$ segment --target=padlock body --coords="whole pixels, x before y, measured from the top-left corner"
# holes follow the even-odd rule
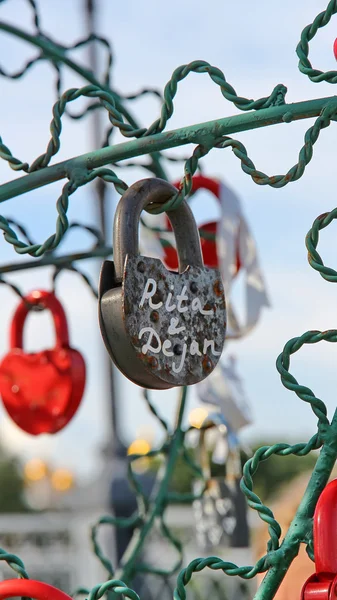
[[[107,289],[107,282],[112,280],[113,267],[111,262],[102,270],[100,290],[100,320],[103,338],[112,359],[125,376],[135,383],[144,387],[155,389],[166,389],[176,386],[191,385],[199,382],[211,373],[219,360],[224,345],[226,326],[226,310],[224,292],[219,272],[205,267],[190,266],[182,273],[168,271],[160,260],[148,257],[127,255],[125,262],[122,282],[111,289]]]
[[[220,477],[207,480],[205,489],[205,481],[200,479],[196,480],[193,484],[193,489],[194,495],[198,498],[193,503],[193,509],[195,521],[195,529],[197,544],[203,552],[212,552],[224,547],[247,548],[249,545],[249,534],[247,520],[247,507],[245,498],[240,488],[240,478],[238,477],[230,486],[226,484],[225,479]]]
[[[26,353],[21,349],[12,349],[4,358],[0,366],[0,390],[5,409],[16,424],[23,430],[32,435],[47,433],[52,434],[62,429],[66,426],[77,410],[84,392],[85,382],[85,364],[83,358],[79,352],[69,347],[55,347],[57,348],[36,353]]]

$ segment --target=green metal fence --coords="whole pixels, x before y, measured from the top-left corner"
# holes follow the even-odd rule
[[[162,100],[158,118],[146,128],[141,128],[125,106],[123,97],[113,90],[110,83],[112,52],[107,40],[93,34],[70,47],[55,43],[43,32],[35,0],[27,0],[32,10],[35,33],[31,34],[15,26],[0,21],[0,30],[26,41],[39,50],[37,57],[28,61],[18,73],[8,73],[0,66],[0,75],[18,80],[38,61],[49,61],[56,71],[56,101],[53,107],[50,128],[51,136],[46,150],[29,165],[22,157],[15,157],[0,137],[0,156],[14,170],[25,174],[0,186],[0,201],[4,201],[59,180],[66,180],[62,192],[56,203],[57,218],[55,233],[45,240],[34,243],[23,228],[1,216],[0,225],[6,241],[20,254],[28,254],[35,259],[0,266],[0,283],[6,283],[5,273],[46,265],[54,265],[57,273],[63,268],[77,269],[73,263],[92,257],[104,257],[112,255],[112,248],[93,230],[97,243],[87,252],[56,257],[54,251],[60,244],[69,227],[67,212],[70,197],[78,188],[98,178],[113,186],[121,195],[128,187],[108,165],[117,165],[126,159],[147,155],[150,161],[143,167],[158,177],[166,179],[165,166],[166,157],[160,151],[192,143],[195,147],[192,155],[185,161],[180,189],[165,206],[151,206],[152,213],[175,209],[190,192],[192,177],[198,168],[199,160],[214,149],[230,148],[241,163],[242,170],[257,184],[280,188],[302,177],[313,156],[313,148],[322,130],[337,119],[337,100],[334,96],[290,104],[286,103],[286,87],[280,83],[266,97],[254,100],[239,96],[219,68],[200,60],[177,67],[161,95],[157,90],[145,89],[132,97],[153,93]],[[165,523],[165,512],[169,504],[190,501],[194,497],[169,493],[169,483],[178,457],[183,457],[197,477],[202,477],[200,466],[191,460],[184,445],[185,431],[182,427],[188,389],[183,389],[179,399],[176,423],[172,427],[159,416],[146,393],[147,404],[166,434],[163,446],[150,452],[148,456],[161,456],[164,465],[154,498],[146,496],[134,475],[132,465],[137,456],[131,456],[129,464],[129,478],[138,500],[138,511],[130,519],[115,519],[109,516],[102,517],[92,530],[93,549],[106,569],[108,580],[90,590],[79,590],[93,600],[110,590],[134,600],[139,597],[129,586],[137,574],[144,573],[167,579],[175,576],[175,600],[185,600],[187,586],[197,573],[209,569],[247,580],[261,572],[266,575],[254,598],[266,600],[273,598],[301,544],[305,544],[309,556],[313,559],[312,518],[317,500],[329,477],[337,456],[337,413],[329,420],[324,402],[315,396],[312,390],[297,381],[290,371],[290,357],[305,344],[314,344],[321,341],[337,342],[337,330],[310,331],[288,341],[275,363],[283,385],[309,405],[317,418],[317,431],[308,442],[291,445],[281,443],[260,448],[245,465],[241,486],[249,505],[268,526],[270,538],[264,556],[253,566],[238,566],[215,557],[197,558],[182,570],[182,546]],[[280,543],[281,529],[272,512],[254,492],[253,477],[261,462],[274,454],[303,456],[318,448],[320,453],[305,494],[284,540]],[[307,131],[296,162],[286,174],[269,176],[256,168],[244,145],[229,135],[244,131],[314,117],[314,123]],[[174,110],[174,101],[179,85],[191,72],[210,77],[225,99],[231,102],[238,112],[233,116],[170,131],[166,128]],[[104,110],[110,123],[101,147],[92,152],[50,165],[59,150],[62,137],[62,118],[65,113],[77,119],[92,110]],[[331,0],[325,10],[303,29],[296,51],[300,71],[313,82],[337,83],[337,71],[323,72],[313,66],[309,59],[309,44],[319,29],[327,25],[337,10],[337,0]],[[117,573],[107,556],[103,555],[98,542],[98,530],[103,525],[118,527],[135,526],[137,532]],[[140,561],[144,545],[155,523],[159,522],[162,534],[177,552],[177,562],[163,571]],[[337,282],[337,271],[324,265],[318,252],[319,232],[337,217],[337,208],[316,218],[306,238],[309,263],[326,281]],[[93,72],[77,64],[69,55],[69,50],[97,42],[106,48],[107,64],[103,80],[99,81]],[[64,69],[71,69],[83,78],[83,88],[68,90],[60,95]],[[20,577],[28,577],[21,559],[0,550],[0,559],[6,561]],[[69,106],[82,96],[92,101],[81,114],[71,114]],[[127,140],[123,143],[110,145],[111,136],[117,128]]]

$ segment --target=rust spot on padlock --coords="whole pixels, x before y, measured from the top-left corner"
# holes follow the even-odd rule
[[[204,357],[202,361],[202,367],[204,372],[208,373],[212,371],[213,367],[211,360],[207,357]]]
[[[145,271],[145,263],[142,261],[141,261],[137,264],[137,268],[139,272],[144,273]]]
[[[131,380],[141,386],[154,389],[167,389],[174,386],[195,384],[205,378],[215,367],[220,357],[224,343],[226,314],[224,292],[219,272],[203,266],[199,234],[192,214],[185,201],[179,208],[168,214],[175,234],[179,258],[179,273],[168,271],[160,260],[138,255],[138,228],[141,211],[151,202],[166,202],[176,191],[169,183],[156,179],[148,179],[139,182],[130,187],[120,200],[115,216],[113,246],[114,262],[107,261],[103,264],[99,288],[99,315],[101,331],[108,351],[118,368]]]
[[[213,285],[213,289],[216,296],[222,296],[223,294],[223,287],[221,281],[218,279]]]
[[[203,307],[203,310],[206,311],[210,311],[215,309],[215,305],[210,303],[211,302],[207,302]]]
[[[158,361],[155,357],[151,356],[150,356],[148,360],[148,363],[152,369],[156,369],[158,366]]]
[[[139,360],[141,360],[141,361],[152,369],[157,368],[158,366],[158,361],[155,357],[147,355],[142,354],[144,353],[139,353],[138,356]]]

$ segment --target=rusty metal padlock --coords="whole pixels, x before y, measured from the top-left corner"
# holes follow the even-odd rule
[[[185,200],[177,209],[167,213],[174,231],[179,255],[179,273],[168,271],[160,260],[140,255],[138,250],[139,222],[142,210],[151,203],[165,203],[177,190],[164,180],[154,178],[141,180],[130,187],[121,198],[115,214],[113,244],[115,262],[105,261],[102,268],[99,289],[99,317],[102,336],[110,356],[122,373],[132,381],[143,387],[155,389],[166,389],[176,386],[190,385],[199,382],[211,373],[219,360],[224,345],[226,325],[226,310],[224,293],[220,272],[204,267],[197,227],[192,213]]]

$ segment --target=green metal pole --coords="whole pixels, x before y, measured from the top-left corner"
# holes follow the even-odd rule
[[[0,274],[40,267],[51,266],[59,267],[66,266],[75,261],[84,260],[92,258],[105,258],[112,255],[113,251],[113,247],[108,246],[104,247],[98,247],[86,252],[75,253],[63,256],[57,256],[46,254],[42,259],[36,260],[36,259],[5,264],[0,266]]]
[[[142,551],[148,535],[152,528],[157,517],[163,514],[163,508],[167,499],[168,489],[178,455],[183,443],[184,433],[182,429],[182,421],[186,404],[187,389],[185,386],[182,390],[180,402],[178,406],[178,411],[175,430],[172,438],[165,471],[158,490],[153,507],[149,515],[141,529],[136,531],[122,560],[122,567],[121,572],[115,575],[125,583],[130,584],[135,574],[137,561]]]
[[[312,520],[317,502],[320,495],[328,481],[337,458],[337,411],[336,409],[331,424],[326,434],[325,441],[305,492],[294,518],[279,549],[274,553],[274,562],[271,557],[272,566],[268,571],[257,591],[254,600],[263,600],[266,598],[273,598],[282,582],[292,562],[297,555],[299,551],[300,544],[308,539],[308,535],[312,525]]]
[[[316,117],[320,114],[324,107],[331,102],[336,102],[336,96],[277,106],[227,117],[220,119],[193,125],[129,141],[104,148],[75,157],[21,177],[0,186],[0,202],[1,202],[67,177],[75,169],[89,170],[126,159],[192,143],[197,144],[211,145],[219,137],[239,132],[282,123],[289,123],[289,120],[298,120]]]

